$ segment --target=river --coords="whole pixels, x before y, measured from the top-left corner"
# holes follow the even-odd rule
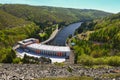
[[[80,27],[82,22],[77,22],[79,23],[74,23],[64,27],[64,28],[60,30],[52,41],[48,42],[49,45],[61,46],[65,46],[66,44],[66,39],[67,39],[69,35],[74,35],[75,30]]]

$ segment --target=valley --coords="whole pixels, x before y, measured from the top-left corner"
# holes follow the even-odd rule
[[[73,79],[80,80],[89,80],[87,79],[94,80],[120,80],[120,13],[112,13],[99,10],[91,9],[85,9],[67,8],[61,7],[41,6],[37,6],[22,4],[0,4],[0,80],[4,79],[7,80],[24,80],[28,79],[43,80],[75,80]],[[53,64],[51,58],[61,58],[65,60],[61,62],[57,62],[57,59]],[[13,49],[13,46],[19,45],[20,47],[17,49]],[[22,58],[18,56],[18,52],[21,52]],[[27,42],[31,42],[28,45]],[[29,56],[33,54],[35,56]]]

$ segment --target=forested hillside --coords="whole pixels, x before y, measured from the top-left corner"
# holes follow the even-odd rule
[[[8,28],[17,27],[24,26],[22,25],[29,24],[31,22],[26,21],[21,18],[21,19],[14,16],[5,12],[0,10],[0,30]]]
[[[24,20],[11,15],[12,14],[9,14],[3,11],[0,11],[0,62],[13,62],[14,58],[15,58],[15,54],[13,50],[12,52],[12,46],[16,44],[17,41],[30,37],[35,37],[36,33],[39,32],[39,27],[34,24],[35,23],[29,22]]]
[[[87,9],[80,9],[64,8],[49,7],[41,6],[31,6],[27,5],[11,4],[5,4],[7,5],[2,5],[0,8],[0,9],[13,15],[18,17],[23,18],[26,20],[29,20],[34,22],[39,25],[43,26],[50,25],[56,23],[68,24],[74,22],[82,20],[90,20],[92,19],[104,17],[110,15],[111,13],[104,12],[102,11]]]
[[[98,21],[95,21],[96,24],[94,25],[93,30],[95,30],[95,32],[90,35],[90,40],[92,40],[102,42],[106,42],[110,44],[108,45],[111,45],[113,49],[117,49],[120,50],[120,13],[115,15],[114,15]]]
[[[106,65],[116,66],[120,66],[120,13],[113,15],[105,18],[94,20],[91,22],[87,22],[83,23],[81,27],[77,30],[80,32],[84,32],[84,39],[83,40],[73,39],[73,41],[78,45],[74,46],[74,50],[75,50],[77,56],[76,57],[76,61],[78,61],[78,63],[81,63],[85,65],[104,65],[108,64]],[[92,32],[90,35],[85,34],[85,33],[89,31],[93,31]],[[87,37],[89,36],[89,40],[84,40],[86,36]]]
[[[101,42],[105,43],[108,42],[112,44],[115,44],[113,43],[118,42],[118,44],[120,40],[115,40],[118,39],[119,39],[120,29],[120,13],[113,15],[100,19],[93,20],[92,22],[87,22],[83,23],[81,27],[80,27],[78,31],[81,32],[85,31],[83,32],[90,30],[95,32],[90,35],[90,40],[95,41]]]

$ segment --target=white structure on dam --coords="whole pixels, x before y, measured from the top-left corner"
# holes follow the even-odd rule
[[[15,49],[19,56],[23,57],[25,53],[26,54],[30,56],[39,57],[43,56],[44,57],[50,58],[52,61],[53,62],[61,62],[65,61],[66,58],[69,58],[70,52],[71,52],[69,47],[67,46],[56,46],[50,45],[40,44],[38,39],[30,38],[31,39],[22,40],[24,41],[19,41],[17,46],[13,48]]]

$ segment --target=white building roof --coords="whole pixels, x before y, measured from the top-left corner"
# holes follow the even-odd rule
[[[49,45],[41,44],[33,43],[35,44],[31,44],[26,47],[36,49],[42,50],[51,51],[55,51],[66,52],[70,52],[70,48],[67,46],[55,46]]]
[[[38,39],[32,38],[28,38],[30,39],[21,40],[23,41],[18,41],[19,44],[26,45],[32,43],[34,43],[32,42]]]
[[[37,40],[34,38],[31,38],[23,40],[23,42],[27,42],[33,40]]]

